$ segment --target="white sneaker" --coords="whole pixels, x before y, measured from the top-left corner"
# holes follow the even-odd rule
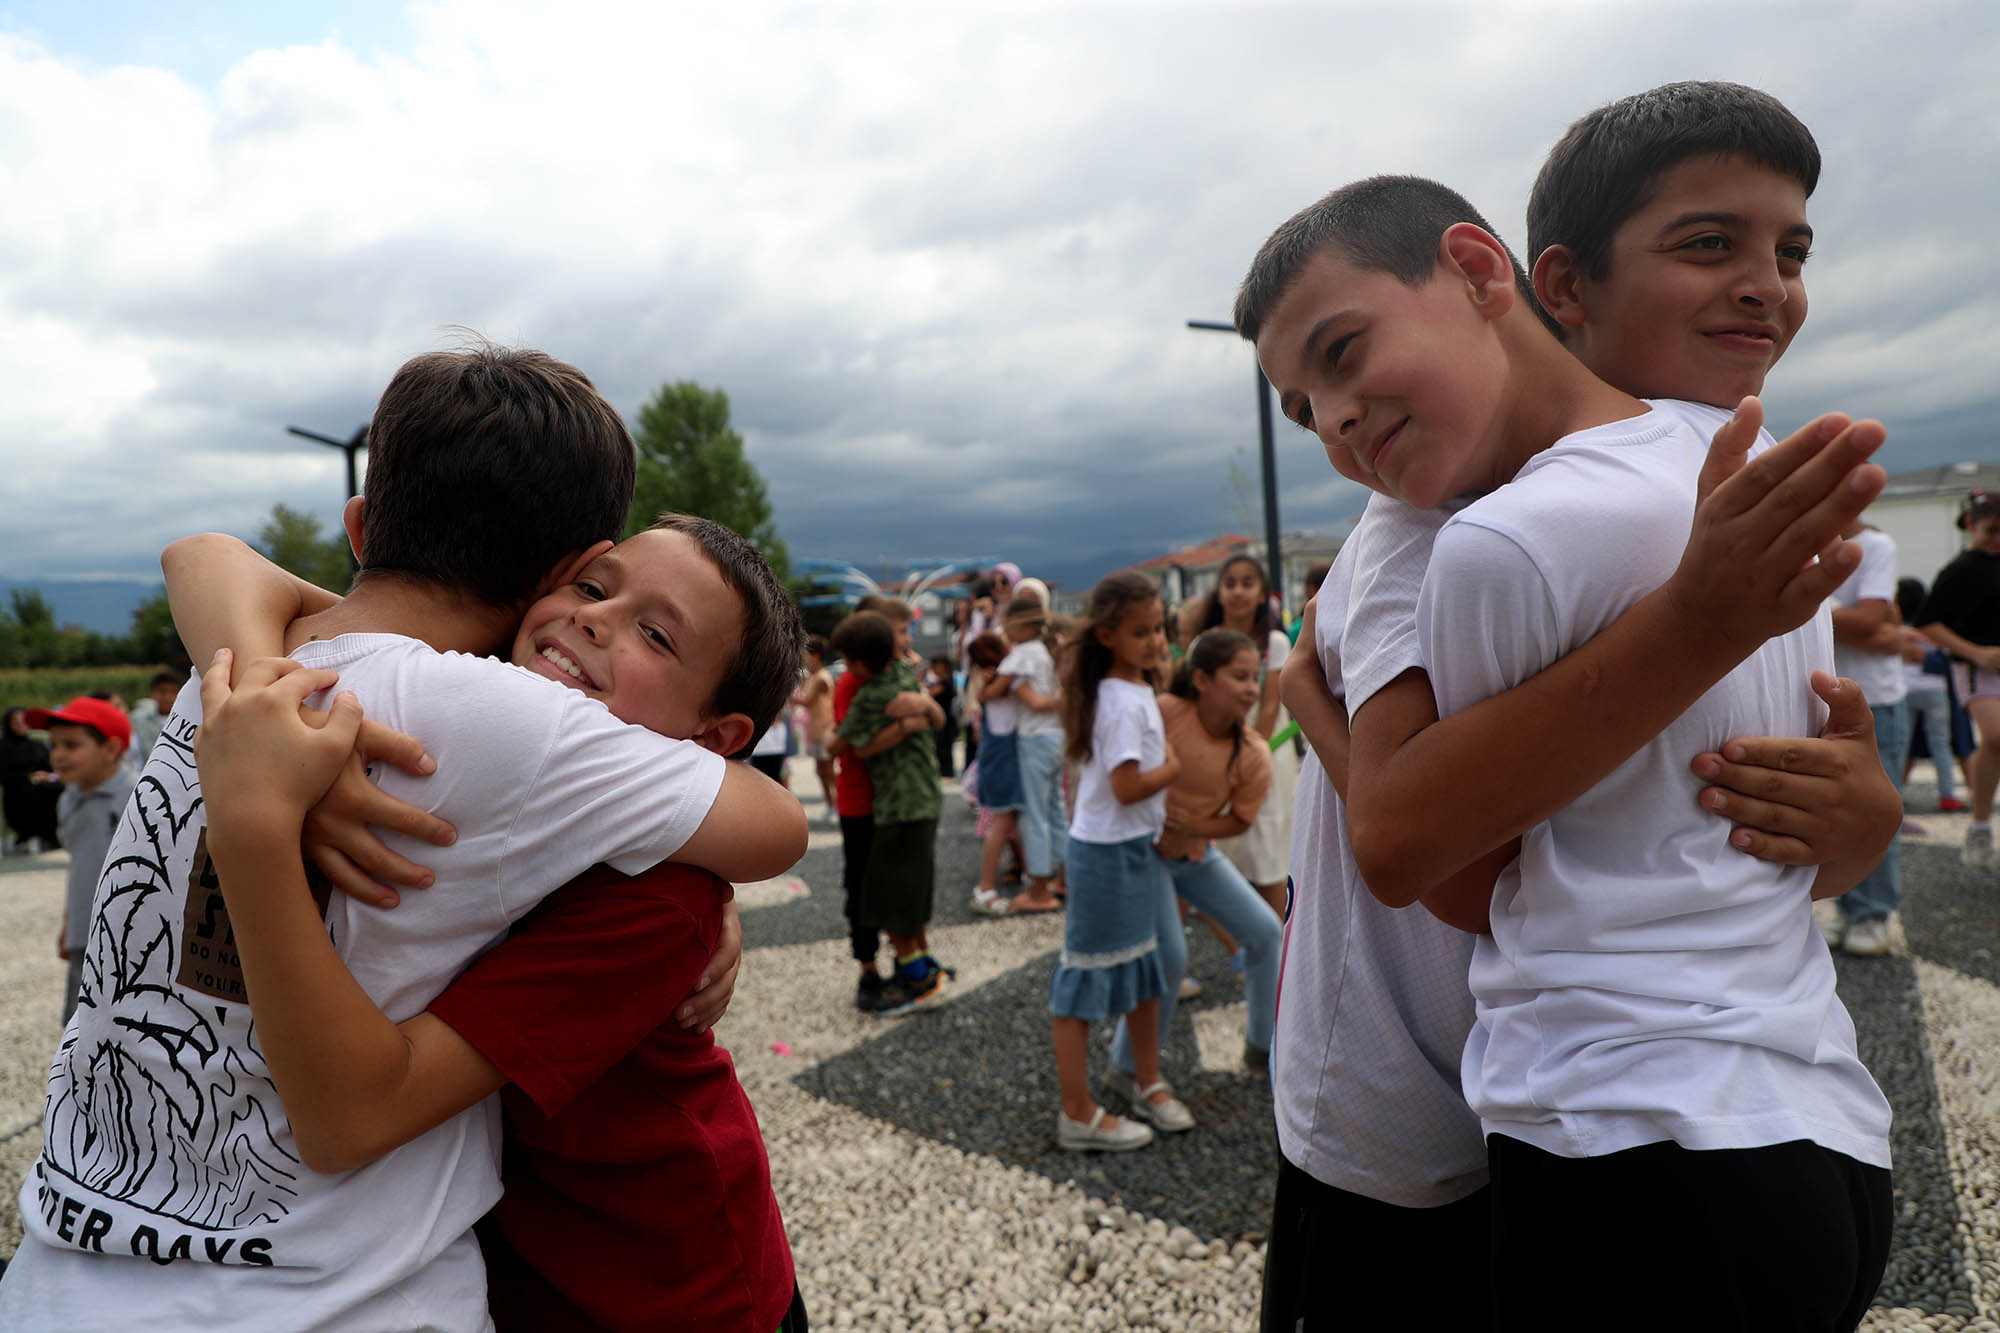
[[[1847,922],[1845,918],[1836,914],[1825,917],[1819,921],[1818,926],[1820,933],[1830,949],[1841,948],[1847,928]]]
[[[1971,867],[1990,868],[2000,863],[2000,853],[1996,853],[1993,833],[1990,827],[1981,827],[1976,825],[1968,828],[1961,855],[1963,864]]]
[[[1890,932],[1888,917],[1866,918],[1849,922],[1841,946],[1844,952],[1852,956],[1863,957],[1880,956],[1888,952]]]
[[[1116,1125],[1108,1128],[1103,1125],[1107,1112],[1100,1105],[1087,1124],[1072,1119],[1059,1110],[1058,1119],[1058,1147],[1067,1151],[1130,1151],[1150,1144],[1154,1136],[1150,1128],[1130,1117],[1121,1117]]]

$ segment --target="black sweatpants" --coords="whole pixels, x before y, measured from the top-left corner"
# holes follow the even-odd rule
[[[1327,1185],[1281,1157],[1264,1271],[1262,1333],[1317,1333],[1321,1331],[1397,1329],[1479,1333],[1492,1327],[1488,1263],[1490,1227],[1487,1189],[1435,1208],[1403,1208]]]
[[[879,933],[875,927],[863,925],[860,917],[866,875],[873,844],[874,821],[872,813],[858,816],[840,815],[843,862],[844,913],[849,925],[852,955],[857,962],[871,964],[875,962],[879,949]]]
[[[1752,1149],[1692,1150],[1662,1142],[1592,1158],[1566,1158],[1498,1134],[1488,1136],[1493,1218],[1493,1280],[1501,1329],[1546,1333],[1617,1328],[1623,1333],[1790,1333],[1848,1333],[1856,1327],[1880,1284],[1891,1243],[1891,1174],[1805,1140]]]

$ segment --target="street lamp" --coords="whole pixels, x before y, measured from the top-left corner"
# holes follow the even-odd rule
[[[345,456],[346,474],[346,498],[352,500],[358,493],[357,454],[367,446],[368,426],[362,425],[350,440],[342,441],[304,428],[287,426],[288,433],[342,450]],[[358,560],[350,548],[348,557],[351,570],[358,568]]]
[[[357,453],[367,447],[368,427],[364,425],[358,429],[350,440],[343,441],[295,426],[287,426],[288,433],[342,450],[345,454],[346,470],[346,498],[351,499],[358,494]]]
[[[1269,382],[1252,356],[1256,369],[1256,386],[1260,447],[1260,461],[1267,555],[1266,566],[1281,613],[1284,603],[1284,574],[1280,547],[1275,455]],[[1190,329],[1223,332],[1235,335],[1238,329],[1231,323],[1191,319],[1185,322]]]

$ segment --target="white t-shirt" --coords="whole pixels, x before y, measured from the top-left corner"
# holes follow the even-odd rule
[[[1729,826],[1698,806],[1689,757],[1744,735],[1817,735],[1826,716],[1807,679],[1831,660],[1830,620],[1826,615],[1767,643],[1607,778],[1523,839],[1522,853],[1496,884],[1491,935],[1478,939],[1469,976],[1479,1015],[1462,1064],[1465,1094],[1485,1126],[1562,1156],[1584,1158],[1669,1139],[1692,1149],[1753,1148],[1804,1138],[1872,1165],[1888,1167],[1889,1107],[1856,1055],[1853,1024],[1836,995],[1833,963],[1811,915],[1812,868],[1774,866],[1729,847]],[[1454,713],[1521,682],[1586,641],[1674,573],[1690,531],[1696,477],[1722,411],[1656,403],[1648,414],[1570,436],[1531,459],[1514,480],[1458,513],[1438,535],[1418,612],[1419,644],[1442,714]]]
[[[1091,757],[1080,769],[1069,837],[1095,843],[1115,844],[1143,836],[1156,838],[1164,824],[1165,788],[1138,803],[1121,803],[1111,789],[1110,773],[1125,762],[1136,760],[1141,771],[1148,771],[1164,763],[1166,747],[1164,724],[1154,692],[1145,685],[1108,677],[1097,686]]]
[[[1854,539],[1862,551],[1861,563],[1833,594],[1832,601],[1841,608],[1852,608],[1866,600],[1884,600],[1895,614],[1898,565],[1895,543],[1885,532],[1865,527]],[[1834,672],[1855,680],[1870,707],[1887,707],[1900,701],[1907,692],[1901,654],[1872,652],[1836,641],[1834,651]]]
[[[997,674],[1020,680],[1040,694],[1053,697],[1060,693],[1054,660],[1047,646],[1038,638],[1015,645],[997,669]],[[1009,701],[1016,710],[1016,732],[1023,736],[1061,734],[1063,727],[1060,711],[1035,711],[1011,696]]]
[[[328,1176],[303,1167],[255,1035],[211,862],[191,740],[202,716],[199,689],[184,688],[124,816],[97,887],[83,992],[49,1075],[44,1149],[20,1191],[27,1236],[0,1292],[0,1329],[196,1328],[200,1330],[488,1328],[483,1273],[468,1229],[499,1198],[499,1111],[493,1097],[361,1168]],[[415,779],[382,765],[376,775],[384,790],[452,821],[458,839],[446,849],[385,833],[383,841],[436,873],[436,885],[384,912],[332,893],[326,926],[355,979],[392,1020],[410,1019],[542,897],[599,861],[633,874],[673,854],[699,826],[717,794],[726,762],[711,752],[618,722],[601,703],[499,661],[437,652],[407,637],[356,634],[301,645],[292,656],[307,666],[337,669],[373,720],[420,738],[439,765],[433,776]]]
[[[1444,924],[1420,907],[1390,910],[1369,894],[1353,862],[1343,802],[1311,751],[1300,766],[1290,842],[1293,885],[1271,1067],[1279,1142],[1287,1159],[1323,1183],[1400,1207],[1435,1207],[1463,1198],[1486,1182],[1486,1153],[1479,1124],[1459,1089],[1459,1060],[1474,1014],[1465,979],[1474,937]],[[1406,668],[1418,665],[1413,614],[1432,538],[1446,516],[1377,497],[1337,557],[1318,595],[1317,647],[1330,687],[1353,703],[1351,686],[1343,688],[1342,625],[1402,626]],[[1403,601],[1382,597],[1371,607],[1354,600],[1351,586],[1369,556],[1402,573]]]

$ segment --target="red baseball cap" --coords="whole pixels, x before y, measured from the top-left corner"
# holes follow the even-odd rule
[[[131,724],[126,714],[115,705],[107,701],[89,697],[79,697],[58,709],[26,709],[25,714],[27,723],[31,728],[44,729],[51,723],[70,723],[92,727],[106,737],[120,741],[128,749],[132,740]]]

